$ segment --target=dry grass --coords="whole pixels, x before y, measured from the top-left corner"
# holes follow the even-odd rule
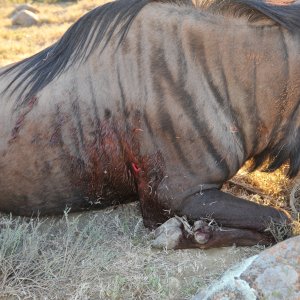
[[[245,248],[227,248],[207,251],[195,250],[173,251],[155,251],[150,246],[152,236],[143,226],[136,203],[125,206],[121,206],[114,210],[86,213],[82,215],[67,215],[60,219],[46,219],[36,220],[1,217],[0,246],[0,298],[39,299],[183,299],[191,297],[199,288],[204,287],[214,279],[218,278],[228,267],[260,251],[259,247]]]
[[[246,248],[231,248],[206,251],[195,250],[175,251],[154,251],[150,246],[151,234],[142,225],[140,214],[135,204],[122,206],[115,210],[87,213],[81,216],[73,215],[58,219],[54,218],[37,220],[22,219],[5,216],[0,217],[0,299],[179,299],[188,298],[199,289],[218,277],[231,265],[260,251],[258,247]],[[0,66],[14,62],[35,53],[56,41],[76,19],[89,10],[106,1],[86,0],[73,3],[34,4],[40,11],[40,25],[27,28],[12,27],[8,16],[12,11],[15,3],[23,3],[23,0],[0,0],[1,5],[0,16]],[[249,184],[260,192],[256,193],[233,184],[225,184],[224,189],[242,197],[261,203],[289,209],[288,201],[289,193],[292,183],[285,179],[283,170],[267,175],[262,172],[256,172],[249,175],[242,170],[235,179],[242,183]]]
[[[106,1],[91,0],[81,1],[77,3],[52,3],[54,4],[35,3],[34,6],[40,10],[39,16],[40,20],[39,25],[26,28],[16,27],[11,26],[11,21],[8,17],[13,11],[15,4],[12,4],[13,1],[4,0],[0,0],[1,7],[0,14],[1,25],[0,26],[0,66],[8,64],[22,59],[39,51],[55,42],[79,17],[96,6],[100,5]],[[21,0],[16,2],[26,2]]]

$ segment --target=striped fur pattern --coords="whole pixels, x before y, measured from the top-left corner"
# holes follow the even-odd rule
[[[300,166],[300,128],[299,107],[300,91],[298,55],[300,51],[300,5],[278,6],[255,0],[204,2],[196,7],[188,1],[119,0],[99,7],[84,16],[73,25],[57,43],[29,58],[0,70],[1,111],[0,116],[0,168],[0,209],[26,215],[38,211],[55,214],[68,206],[78,209],[90,207],[103,207],[112,203],[112,199],[122,202],[124,198],[141,199],[142,207],[150,217],[155,208],[176,210],[188,196],[212,187],[218,187],[237,172],[247,159],[254,158],[254,166],[259,167],[266,159],[270,159],[268,170],[273,171],[285,163],[290,163],[289,177],[296,176]]]
[[[149,3],[154,2],[169,3],[180,6],[193,5],[191,1],[187,0],[167,0],[163,1],[147,0],[128,0],[126,1],[117,1],[106,4],[93,10],[78,20],[64,35],[58,42],[33,56],[26,59],[5,70],[0,75],[4,76],[10,72],[16,70],[17,74],[7,88],[8,90],[19,77],[29,77],[28,85],[33,85],[27,95],[26,93],[23,102],[29,99],[70,66],[76,62],[84,62],[89,56],[99,45],[102,41],[102,49],[106,46],[114,34],[119,37],[119,45],[126,35],[133,20],[143,7]],[[300,29],[300,23],[299,19],[300,9],[300,5],[287,6],[285,7],[268,4],[258,0],[243,0],[239,1],[225,0],[203,0],[198,2],[197,5],[202,8],[217,13],[224,14],[228,13],[235,17],[246,17],[250,22],[254,22],[263,18],[269,18],[278,24],[292,31],[296,31]],[[26,85],[19,91],[21,96],[25,91]],[[11,93],[16,92],[18,88],[9,89]],[[121,28],[117,28],[121,23]]]

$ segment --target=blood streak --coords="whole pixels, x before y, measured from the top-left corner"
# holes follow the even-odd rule
[[[13,143],[18,136],[20,130],[23,124],[24,124],[25,118],[26,117],[28,113],[30,113],[34,106],[37,102],[37,97],[35,96],[33,96],[28,102],[26,107],[23,110],[18,116],[16,123],[11,133],[11,137],[9,141],[9,144]]]

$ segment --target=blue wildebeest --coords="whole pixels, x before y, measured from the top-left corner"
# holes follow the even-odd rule
[[[289,162],[289,177],[295,176],[299,170],[300,122],[299,114],[300,94],[300,66],[297,62],[300,52],[300,5],[278,5],[255,0],[223,1],[207,1],[196,7],[187,1],[119,0],[96,8],[82,17],[52,46],[24,60],[0,70],[1,109],[0,114],[0,211],[26,216],[60,214],[68,206],[73,211],[105,207],[139,199],[145,226],[155,227],[174,215],[186,216],[190,222],[209,217],[228,230],[217,230],[199,222],[193,236],[183,229],[175,248],[192,247],[206,248],[235,244],[250,245],[258,242],[267,243],[272,239],[265,231],[269,222],[291,222],[286,212],[240,199],[219,190],[222,184],[234,175],[248,159],[253,158],[255,169],[269,159],[268,171],[272,171]]]

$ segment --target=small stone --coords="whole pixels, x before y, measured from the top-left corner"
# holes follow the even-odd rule
[[[26,10],[23,10],[19,12],[12,18],[12,24],[26,27],[30,26],[35,25],[37,24],[39,19],[37,15],[30,11]]]
[[[9,16],[11,18],[19,12],[25,10],[30,11],[34,13],[39,13],[39,10],[34,7],[30,4],[21,4],[20,6],[19,4]]]
[[[170,219],[156,229],[154,233],[155,234],[155,238],[152,242],[152,247],[157,248],[164,249],[162,248],[169,249],[173,249],[178,245],[179,241],[182,236],[182,228],[181,230],[182,223],[174,217]]]

